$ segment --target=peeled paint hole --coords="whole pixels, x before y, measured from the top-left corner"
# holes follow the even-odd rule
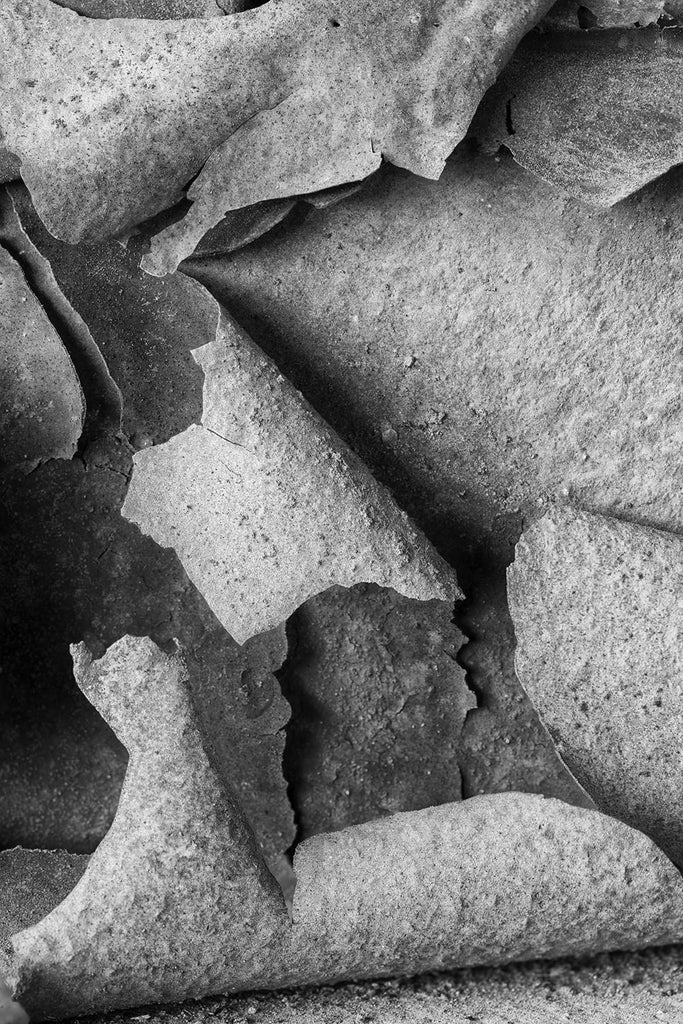
[[[467,637],[460,631],[449,601],[417,601],[371,583],[361,583],[349,588],[335,586],[307,600],[287,621],[288,654],[276,676],[293,711],[286,732],[283,768],[297,831],[289,855],[302,840],[321,832],[332,832],[401,811],[416,810],[462,799],[462,787],[459,761],[460,735],[467,715],[477,702],[459,658]]]
[[[128,761],[128,752],[74,682],[68,646],[53,654],[54,676],[48,678],[44,692],[36,692],[32,679],[21,679],[5,642],[0,700],[0,911],[0,976],[6,963],[9,937],[41,920],[70,894],[85,870],[91,854],[107,832],[115,814]]]

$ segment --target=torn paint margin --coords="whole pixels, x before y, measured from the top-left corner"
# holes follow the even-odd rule
[[[122,513],[162,546],[174,547],[186,571],[228,632],[240,643],[283,622],[310,597],[335,585],[347,587],[367,581],[419,600],[437,599],[454,601],[463,597],[454,572],[398,507],[391,496],[233,320],[223,312],[215,340],[193,353],[205,374],[203,420],[162,445],[136,453],[135,467]]]
[[[516,547],[515,561],[508,570],[508,592],[517,641],[515,664],[517,675],[550,733],[559,754],[599,807],[650,836],[677,864],[683,864],[683,774],[681,758],[683,710],[683,539],[678,535],[565,506],[554,508],[527,529]]]

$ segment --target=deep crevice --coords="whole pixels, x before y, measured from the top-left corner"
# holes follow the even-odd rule
[[[474,670],[467,657],[467,649],[477,641],[476,631],[468,615],[469,601],[467,597],[457,602],[454,606],[452,622],[467,640],[459,649],[456,655],[456,661],[465,674],[465,683],[474,696],[478,705],[467,712],[467,717],[485,706],[484,689],[477,683]]]
[[[301,811],[297,799],[297,778],[295,770],[297,762],[296,753],[292,747],[292,731],[297,710],[295,697],[292,688],[289,684],[292,664],[298,659],[299,635],[296,623],[298,609],[288,619],[285,626],[287,649],[286,657],[278,670],[274,672],[284,698],[290,706],[291,712],[290,718],[284,728],[285,738],[282,766],[283,775],[287,786],[287,796],[293,813],[295,832],[294,840],[284,853],[291,861],[295,850],[303,838],[303,828]]]
[[[110,375],[105,362],[86,324],[71,306],[59,288],[48,262],[33,244],[24,231],[8,188],[3,188],[0,192],[0,243],[19,266],[27,283],[62,342],[73,364],[83,392],[86,409],[83,429],[78,447],[80,453],[93,441],[106,434],[117,434],[120,430],[122,406],[120,393]]]
[[[513,125],[512,112],[512,104],[513,98],[509,97],[506,103],[506,128],[508,136],[514,136],[516,132]]]
[[[471,717],[479,712],[485,705],[485,696],[483,688],[477,683],[473,667],[467,657],[467,650],[476,640],[475,631],[472,623],[468,616],[468,597],[454,603],[452,622],[465,638],[465,642],[461,645],[456,654],[456,662],[463,671],[465,684],[476,700],[476,705],[466,712],[461,731],[461,738],[466,736]],[[458,765],[460,772],[460,791],[461,799],[465,800],[468,796],[464,768],[465,757],[461,740],[458,759]]]

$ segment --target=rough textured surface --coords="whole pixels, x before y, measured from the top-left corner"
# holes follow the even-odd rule
[[[214,17],[223,15],[230,4],[230,0],[225,0],[219,5],[217,0],[52,0],[61,6],[72,10],[79,14],[92,18],[128,18],[163,19]],[[233,9],[237,11],[241,7],[236,3]]]
[[[14,933],[36,924],[56,907],[72,890],[83,874],[88,862],[88,857],[70,854],[60,851],[16,849],[0,851],[0,959],[4,953],[10,936]],[[0,974],[4,973],[0,966]]]
[[[508,966],[504,968],[465,970],[449,974],[427,975],[412,978],[276,993],[255,993],[169,1008],[145,1016],[153,1024],[265,1024],[474,1024],[656,1024],[679,1024],[683,1019],[683,976],[681,947],[606,955],[580,961],[573,960]],[[131,1015],[115,1014],[111,1024],[123,1024],[131,1019]]]
[[[321,831],[332,831],[400,811],[422,808],[461,799],[459,759],[462,728],[468,710],[477,704],[456,658],[465,639],[453,623],[453,605],[439,601],[416,602],[372,585],[360,585],[347,590],[336,587],[307,601],[288,622],[289,659],[279,675],[284,694],[292,706],[292,717],[288,725],[285,766],[300,839]]]
[[[240,648],[222,628],[187,577],[173,552],[163,550],[119,515],[131,466],[130,451],[119,441],[92,443],[81,460],[49,463],[17,485],[5,488],[0,500],[3,528],[0,544],[3,677],[0,758],[0,844],[64,846],[79,852],[91,852],[110,824],[117,802],[126,762],[124,749],[76,688],[69,669],[67,645],[83,637],[99,652],[126,633],[150,635],[163,646],[176,635],[184,646],[191,683],[203,715],[203,727],[268,857],[287,849],[295,835],[281,767],[285,726],[290,710],[272,673],[282,665],[286,652],[284,629],[276,629]]]
[[[13,185],[8,190],[25,230],[50,265],[58,288],[87,324],[121,394],[121,407],[109,430],[116,431],[120,425],[134,449],[145,448],[169,439],[202,416],[202,374],[191,354],[191,348],[215,337],[219,309],[203,289],[180,274],[157,280],[139,270],[136,255],[115,242],[75,246],[54,239],[38,219],[25,188]]]
[[[504,143],[522,165],[561,189],[598,207],[609,207],[683,161],[683,113],[681,109],[679,84],[683,75],[683,29],[649,30],[529,34],[481,107],[473,131],[495,147]]]
[[[196,247],[195,252],[196,257],[222,255],[239,249],[249,244],[281,223],[297,206],[297,198],[288,198],[263,201],[228,213],[211,229],[205,234]]]
[[[113,819],[126,762],[125,751],[74,684],[67,644],[85,638],[100,651],[126,633],[150,635],[162,645],[176,635],[183,642],[192,683],[204,715],[204,727],[269,859],[283,853],[295,836],[281,765],[289,709],[273,675],[287,654],[283,627],[240,649],[215,619],[174,556],[145,538],[119,515],[131,469],[131,449],[120,433],[120,422],[138,447],[172,436],[201,414],[201,372],[189,353],[192,346],[214,340],[218,319],[217,305],[194,283],[179,275],[161,282],[144,275],[120,245],[75,248],[53,240],[38,222],[22,190],[12,188],[12,198],[35,242],[51,260],[53,274],[22,232],[10,231],[4,218],[2,240],[12,245],[42,304],[58,323],[78,363],[89,407],[81,459],[42,466],[27,479],[8,483],[0,500],[3,527],[0,550],[3,687],[0,696],[0,845],[63,847],[80,852],[91,852]],[[113,382],[92,335],[114,371],[120,392]]]
[[[121,512],[161,544],[175,549],[189,576],[227,630],[240,643],[279,624],[308,598],[336,584],[348,587],[360,582],[375,582],[420,600],[461,597],[454,573],[410,523],[391,498],[232,320],[222,317],[215,340],[194,353],[205,374],[203,425],[191,427],[168,443],[134,455],[135,470]]]
[[[683,882],[675,868],[647,837],[606,816],[534,795],[509,793],[478,797],[456,804],[407,813],[308,839],[297,848],[293,862],[298,881],[293,903],[294,943],[298,932],[316,936],[316,970],[318,980],[369,977],[453,966],[467,966],[654,945],[679,940],[683,934]]]
[[[683,883],[675,868],[647,837],[606,816],[528,794],[501,794],[399,815],[304,841],[294,855],[297,877],[291,926],[280,890],[267,871],[237,807],[215,773],[201,737],[182,661],[177,654],[165,655],[146,638],[125,637],[94,665],[82,647],[76,651],[76,671],[82,685],[124,736],[132,756],[117,817],[74,891],[45,920],[11,938],[13,956],[8,976],[14,993],[38,1019],[252,987],[335,981],[453,966],[489,964],[670,942],[681,938]]]
[[[158,253],[145,258],[145,266],[160,274],[172,268],[227,211],[259,202],[317,190],[366,177],[385,159],[427,176],[440,175],[446,157],[465,133],[478,102],[524,34],[550,6],[548,0],[519,0],[508,10],[494,0],[435,0],[412,6],[393,0],[369,6],[361,0],[346,2],[342,14],[330,0],[285,0],[223,19],[189,19],[158,25],[151,21],[89,21],[44,0],[4,0],[1,41],[6,60],[0,80],[5,147],[22,159],[21,173],[49,230],[70,241],[127,232],[133,225],[178,202],[192,178],[188,196],[193,205],[184,219],[162,235]],[[30,79],[31,89],[16,87]]]
[[[114,18],[173,19],[193,17],[215,17],[243,10],[245,4],[240,0],[212,0],[52,0],[60,6],[71,9],[80,15],[92,18]],[[16,180],[20,175],[20,161],[16,156],[0,146],[0,182]],[[0,122],[0,142],[2,139],[2,126]]]
[[[523,534],[508,572],[511,609],[518,643],[515,661],[518,676],[547,726],[565,762],[601,808],[647,833],[680,865],[683,859],[683,537],[563,507],[552,511]]]
[[[0,244],[0,401],[0,467],[30,470],[40,462],[52,458],[70,458],[74,453],[82,429],[85,410],[82,391],[68,352],[46,314],[29,287],[20,266]]]
[[[189,264],[335,429],[349,443],[454,566],[469,598],[458,624],[474,640],[462,654],[484,708],[468,716],[464,774],[465,794],[494,789],[528,789],[578,799],[513,674],[514,639],[505,597],[505,566],[511,561],[524,517],[538,516],[551,497],[565,494],[586,507],[629,515],[671,529],[683,528],[682,369],[676,344],[683,312],[683,171],[678,170],[602,215],[560,195],[508,160],[474,156],[464,149],[452,159],[439,183],[418,181],[389,168],[362,192],[226,259]]]
[[[237,988],[241,978],[269,978],[275,945],[280,945],[287,917],[282,893],[260,858],[254,839],[234,798],[216,772],[203,737],[185,667],[179,652],[165,654],[148,638],[123,637],[94,663],[84,644],[72,648],[78,684],[127,745],[130,759],[116,817],[75,889],[46,919],[12,937],[13,957],[11,975],[15,996],[34,1017],[67,1016],[98,1008],[135,1005],[207,994],[224,986],[228,977]]]
[[[17,157],[0,147],[0,182],[11,181],[19,177],[20,169],[20,162]]]
[[[52,252],[42,246],[43,237],[37,238],[32,229],[35,224],[40,224],[31,206],[27,191],[17,182],[0,189],[0,243],[18,263],[29,287],[50,323],[59,336],[73,365],[83,396],[85,417],[79,444],[85,448],[91,439],[107,434],[115,434],[119,431],[122,417],[122,396],[86,323],[61,291],[53,269]],[[88,277],[87,267],[81,267],[81,277]],[[127,338],[131,334],[129,321]],[[41,243],[40,251],[34,241]],[[43,229],[42,234],[52,238]]]
[[[196,257],[222,255],[243,247],[272,229],[284,220],[299,204],[312,206],[319,209],[336,204],[361,189],[363,182],[342,185],[303,196],[265,201],[229,213],[201,239],[195,250]]]
[[[683,14],[683,5],[680,0],[590,0],[589,4],[583,5],[574,0],[558,0],[543,21],[545,27],[555,29],[566,29],[616,28],[643,27],[657,23],[665,25],[677,22]]]

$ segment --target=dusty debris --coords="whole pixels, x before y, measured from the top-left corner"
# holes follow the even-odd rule
[[[279,624],[309,598],[333,585],[349,587],[360,582],[373,582],[419,600],[440,599],[452,601],[462,596],[453,573],[360,462],[231,319],[222,315],[215,341],[193,353],[205,373],[203,421],[170,441],[134,455],[135,468],[121,513],[164,546],[173,547],[190,577],[225,628],[240,643]]]
[[[30,470],[40,462],[52,458],[71,458],[76,449],[83,425],[85,410],[82,391],[71,358],[60,337],[29,286],[20,266],[7,250],[0,245],[0,319],[2,323],[0,351],[0,467]]]
[[[553,738],[564,761],[602,809],[650,835],[678,864],[683,863],[683,781],[681,756],[683,707],[683,540],[680,536],[568,508],[554,509],[525,532],[517,546],[515,560],[508,573],[511,609],[518,643],[515,661],[517,673]]]
[[[162,234],[144,264],[156,273],[169,272],[227,212],[261,201],[315,191],[364,178],[385,159],[422,175],[438,177],[449,153],[465,133],[479,100],[524,34],[549,7],[548,0],[520,0],[508,11],[493,0],[464,5],[454,0],[432,0],[413,9],[396,0],[371,5],[353,0],[340,12],[330,0],[287,0],[223,19],[189,19],[172,22],[84,19],[45,0],[6,0],[2,27],[5,62],[0,82],[5,148],[22,159],[21,173],[50,232],[71,242],[127,234],[133,226],[187,197],[193,205],[182,220]],[[34,84],[29,90],[16,85],[28,79]],[[150,89],[150,68],[154,66],[154,89]]]
[[[492,150],[504,143],[520,164],[558,188],[601,209],[624,199],[683,160],[683,119],[679,88],[683,63],[683,29],[653,29],[628,31],[532,33],[522,43],[478,112],[473,131]]]
[[[459,758],[463,725],[468,710],[476,706],[475,696],[468,688],[456,656],[466,639],[453,624],[453,604],[439,601],[418,602],[365,583],[347,590],[337,587],[308,600],[288,623],[289,657],[279,676],[284,695],[293,706],[284,758],[290,797],[296,810],[299,839],[323,831],[332,831],[393,813],[451,802],[461,798]]]
[[[218,991],[228,983],[238,988],[248,980],[271,980],[275,948],[282,945],[282,930],[288,920],[282,894],[261,859],[256,842],[234,798],[217,775],[197,717],[185,667],[179,652],[164,653],[148,638],[123,637],[95,662],[83,644],[72,648],[75,675],[82,689],[127,745],[130,758],[116,818],[72,893],[44,920],[13,937],[10,978],[15,994],[34,1018],[63,1017],[107,1007],[140,1005],[181,999]]]

